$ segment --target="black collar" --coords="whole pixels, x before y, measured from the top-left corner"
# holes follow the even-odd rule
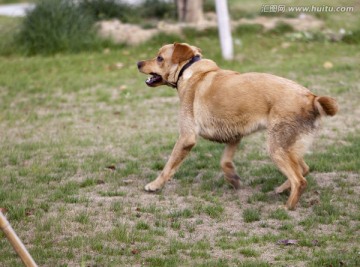
[[[194,56],[188,63],[187,63],[183,66],[179,73],[176,83],[167,82],[170,86],[177,89],[177,85],[179,80],[183,74],[186,69],[188,68],[194,63],[200,60],[201,58],[201,56],[199,55]]]

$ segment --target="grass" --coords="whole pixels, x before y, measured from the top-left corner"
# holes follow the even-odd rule
[[[234,38],[241,38],[242,46],[236,46],[236,60],[229,62],[222,60],[216,31],[210,30],[199,36],[196,31],[188,29],[182,37],[161,35],[147,43],[136,47],[112,47],[107,51],[25,57],[14,53],[0,58],[0,206],[7,209],[6,215],[36,261],[41,266],[267,266],[359,266],[359,246],[356,234],[359,230],[359,171],[360,167],[359,96],[360,48],[356,43],[310,41],[306,42],[289,41],[285,33],[263,35],[257,27],[237,29]],[[335,118],[325,119],[312,150],[305,158],[311,169],[307,187],[296,211],[286,211],[281,208],[287,199],[287,194],[275,195],[272,190],[285,180],[267,157],[264,132],[244,138],[234,160],[241,179],[241,189],[236,193],[224,181],[219,162],[224,146],[199,139],[198,143],[167,187],[157,194],[145,194],[141,188],[160,172],[174,145],[177,135],[177,97],[175,91],[167,87],[147,88],[144,84],[145,77],[137,72],[136,64],[138,60],[153,57],[160,45],[175,41],[186,41],[202,48],[205,57],[214,59],[223,68],[245,71],[259,71],[272,73],[293,79],[305,85],[318,95],[331,95],[339,101],[341,110]],[[20,261],[1,232],[0,234],[1,263],[5,266],[22,266]],[[355,18],[339,14],[329,14],[325,19],[328,26],[345,27]],[[0,18],[0,31],[6,31],[1,25],[18,25],[18,19]],[[254,1],[245,1],[240,7],[250,13],[255,13]],[[277,245],[277,240],[296,239],[298,244],[291,246]],[[328,70],[322,66],[328,60],[335,65]],[[108,67],[118,63],[124,64],[120,70]],[[285,48],[281,47],[284,42],[291,43]]]
[[[271,213],[270,214],[270,218],[280,220],[287,220],[291,218],[288,214],[288,212],[286,210],[282,209],[277,209]]]
[[[255,209],[248,208],[243,211],[243,218],[246,223],[250,223],[252,222],[259,221],[261,219],[261,215],[259,210]]]
[[[124,1],[108,0],[80,0],[80,8],[91,14],[96,20],[109,19],[118,19],[125,23],[143,23],[145,19],[172,19],[172,20],[176,19],[176,7],[174,3],[157,0],[146,0],[137,5],[130,5]]]
[[[12,4],[17,3],[28,2],[32,2],[34,1],[20,0],[0,0],[0,4]]]
[[[110,39],[103,39],[97,36],[97,27],[95,23],[100,20],[118,19],[124,23],[135,23],[142,24],[147,27],[154,27],[154,20],[159,19],[175,19],[176,9],[174,4],[157,0],[148,0],[144,1],[139,5],[130,5],[124,2],[113,0],[83,0],[75,2],[70,0],[38,0],[34,9],[28,12],[18,27],[10,27],[9,32],[4,31],[5,37],[0,47],[0,54],[7,55],[15,53],[18,54],[24,54],[29,56],[38,54],[43,55],[53,55],[57,53],[77,53],[83,51],[99,51],[107,48],[116,46]],[[9,28],[7,24],[3,28]]]
[[[92,26],[94,22],[94,18],[86,12],[84,12],[76,5],[72,2],[67,0],[42,0],[37,3],[35,8],[27,14],[23,21],[18,35],[15,39],[14,45],[18,46],[20,50],[29,55],[40,54],[52,54],[65,51],[74,52],[78,52],[87,49],[98,49],[102,46],[101,41],[97,36]]]

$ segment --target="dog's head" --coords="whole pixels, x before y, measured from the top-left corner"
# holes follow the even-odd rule
[[[176,43],[172,44],[165,45],[159,49],[159,51],[156,57],[152,59],[148,60],[140,61],[137,64],[139,71],[145,74],[150,74],[151,76],[146,80],[146,84],[151,87],[154,87],[167,84],[167,85],[176,84],[180,69],[191,59],[196,56],[201,56],[201,51],[198,47],[191,46],[185,43]]]

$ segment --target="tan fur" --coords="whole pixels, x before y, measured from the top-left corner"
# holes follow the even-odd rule
[[[303,159],[303,155],[310,144],[315,130],[322,115],[334,115],[339,110],[335,100],[329,97],[317,97],[306,88],[290,80],[270,74],[260,73],[247,73],[241,74],[234,71],[220,69],[213,60],[203,59],[196,62],[184,71],[183,75],[179,79],[179,74],[184,65],[197,55],[201,55],[200,49],[186,44],[175,44],[162,46],[157,55],[164,59],[160,62],[156,58],[138,63],[139,70],[146,74],[155,73],[161,76],[162,80],[149,86],[157,86],[165,84],[177,84],[178,93],[180,100],[179,122],[180,136],[164,169],[156,179],[144,187],[146,191],[155,191],[161,189],[166,182],[171,178],[182,161],[196,143],[197,135],[209,140],[227,144],[221,162],[221,166],[225,174],[225,178],[237,190],[240,186],[239,179],[232,161],[237,146],[241,139],[245,136],[262,129],[267,129],[268,137],[268,148],[270,156],[279,169],[289,180],[275,190],[278,194],[290,187],[291,191],[287,204],[288,209],[294,209],[307,184],[304,176],[310,171]]]

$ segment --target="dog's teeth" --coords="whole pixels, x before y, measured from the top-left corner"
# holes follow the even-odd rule
[[[145,81],[150,82],[151,78],[150,76],[149,78]]]

